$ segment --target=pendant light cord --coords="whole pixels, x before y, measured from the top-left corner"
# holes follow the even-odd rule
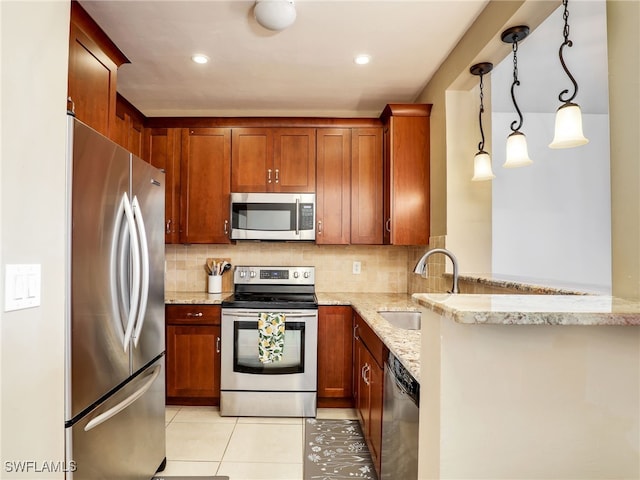
[[[511,123],[510,127],[513,132],[519,131],[522,126],[523,122],[523,117],[521,112],[517,104],[514,91],[515,87],[520,85],[518,78],[517,55],[518,44],[517,40],[514,40],[512,45],[513,53],[513,62],[514,66],[513,73],[513,82],[511,88],[511,95],[513,103],[519,117],[519,121],[515,120]],[[517,128],[514,128],[517,123]]]
[[[576,97],[578,90],[578,85],[574,77],[573,77],[565,63],[563,56],[563,50],[565,46],[572,47],[573,44],[569,37],[570,30],[568,22],[569,13],[568,10],[568,0],[563,0],[564,11],[563,15],[564,23],[564,27],[563,32],[564,40],[559,49],[559,56],[562,67],[572,83],[574,88],[574,92],[572,96],[567,99],[562,97],[570,92],[568,89],[563,90],[558,97],[561,102],[568,103],[572,101]]]

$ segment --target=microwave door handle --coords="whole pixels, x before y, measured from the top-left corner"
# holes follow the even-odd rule
[[[296,217],[295,234],[298,235],[300,234],[299,229],[300,206],[300,200],[298,199],[296,199]]]

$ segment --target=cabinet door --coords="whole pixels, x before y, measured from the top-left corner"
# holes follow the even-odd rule
[[[363,128],[361,129],[353,129],[352,135],[351,192],[351,235],[350,239],[352,244],[383,244],[383,166],[382,143],[382,130],[378,128]]]
[[[382,441],[382,424],[383,402],[383,391],[384,373],[383,368],[372,360],[370,370],[368,371],[369,393],[369,446],[373,461],[378,473],[380,472],[381,449]]]
[[[431,109],[431,104],[392,104],[386,106],[381,117],[384,128],[384,211],[385,224],[384,243],[398,245],[427,245],[429,241],[430,227],[430,142],[429,116]]]
[[[73,103],[77,118],[101,133],[115,140],[116,83],[118,66],[129,61],[77,1],[72,1],[70,11],[69,61],[68,70],[68,95]]]
[[[231,130],[226,128],[195,128],[182,130],[181,189],[180,242],[185,243],[230,243],[228,234],[230,209],[229,201],[230,187],[230,160]]]
[[[168,399],[173,398],[179,402],[189,403],[187,398],[196,399],[193,403],[215,405],[219,404],[220,388],[220,327],[198,325],[194,326],[182,325],[168,325],[166,338],[167,350],[166,386]]]
[[[71,23],[69,52],[68,95],[73,102],[77,118],[106,136],[112,135],[112,123],[115,119],[116,82],[117,66],[99,47],[93,40],[73,23]]]
[[[305,192],[315,192],[316,180],[316,147],[315,128],[280,128],[274,129],[273,170],[274,178],[271,191],[288,193]]]
[[[179,243],[180,180],[181,129],[151,128],[144,131],[144,145],[143,158],[155,167],[165,171],[165,244]]]
[[[316,244],[349,244],[350,238],[350,218],[351,150],[351,131],[347,129],[317,129],[316,203],[317,211],[316,215],[317,225]]]
[[[234,128],[232,134],[231,188],[232,192],[268,192],[275,181],[275,173],[273,167],[273,135],[271,129],[263,128]]]
[[[327,406],[351,406],[353,357],[352,350],[352,308],[348,306],[320,306],[318,324],[318,403]]]
[[[430,222],[429,201],[430,186],[429,181],[429,130],[428,117],[394,117],[391,132],[390,156],[391,160],[391,186],[392,190],[391,203],[391,243],[395,245],[427,245],[429,241]]]

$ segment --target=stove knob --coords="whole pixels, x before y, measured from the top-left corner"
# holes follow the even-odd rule
[[[299,273],[300,272],[296,271],[293,273],[293,277],[297,279],[299,277]]]
[[[305,277],[303,278],[308,278],[310,277],[310,273],[309,271],[305,271],[303,275]]]
[[[244,278],[246,276],[246,272],[244,270],[240,270],[239,273],[240,278]]]
[[[255,278],[256,276],[256,275],[255,271],[250,271],[250,276],[251,278]]]

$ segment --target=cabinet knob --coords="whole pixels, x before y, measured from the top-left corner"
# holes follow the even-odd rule
[[[279,169],[275,169],[275,182],[276,184],[279,183]]]
[[[385,230],[390,233],[391,231],[391,218],[388,218],[386,222],[385,223]]]
[[[268,175],[267,179],[269,184],[271,183],[271,174],[272,170],[270,169],[268,169]]]
[[[220,353],[221,352],[220,345],[221,341],[220,337],[217,337],[216,340],[216,353]]]
[[[322,235],[322,220],[318,220],[318,234],[321,235]]]
[[[224,235],[227,236],[229,235],[228,224],[229,223],[228,220],[225,220],[224,223]]]
[[[166,234],[170,234],[171,232],[171,219],[168,219],[166,223]]]
[[[185,315],[188,317],[202,317],[203,315],[203,313],[201,312],[191,313],[193,312],[189,312]]]

